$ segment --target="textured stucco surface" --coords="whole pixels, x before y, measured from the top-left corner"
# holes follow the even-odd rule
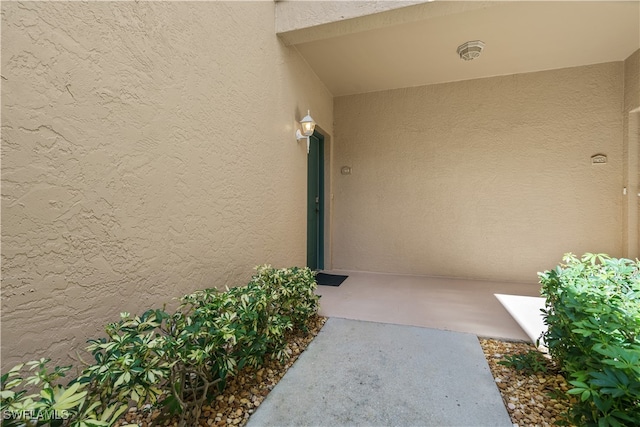
[[[369,22],[375,20],[379,26],[381,22],[386,22],[389,26],[389,18],[374,15],[415,5],[420,5],[425,0],[363,1],[324,1],[288,0],[276,2],[275,17],[275,27],[276,33],[282,36],[289,42],[299,43],[302,37],[305,40],[321,38],[335,34],[335,32],[360,31],[370,28]],[[308,30],[312,27],[318,30],[320,26],[324,27],[320,31]],[[345,30],[345,21],[349,21],[347,25]]]
[[[640,107],[640,50],[637,50],[624,61],[624,112],[629,112],[639,107]]]
[[[290,0],[276,2],[276,31],[286,44],[297,44],[320,40],[343,35],[368,31],[467,11],[491,7],[497,3],[484,1],[462,1],[428,2],[424,0],[350,1],[325,1]]]
[[[267,262],[275,266],[304,265],[306,257],[306,147],[294,139],[294,124],[308,108],[324,131],[332,133],[332,97],[295,50],[284,47],[274,32],[274,2],[48,2],[2,3],[2,368],[20,360],[50,356],[63,361],[89,338],[99,336],[103,324],[117,319],[120,311],[139,313],[199,288],[247,283],[255,265]]]
[[[640,228],[639,224],[640,212],[640,110],[640,53],[640,49],[624,61],[624,98],[623,121],[623,144],[624,166],[623,170],[624,186],[628,189],[627,194],[623,199],[623,222],[626,228],[623,238],[624,256],[632,258],[640,257]]]
[[[564,252],[604,252],[619,256],[622,249],[622,150],[623,62],[582,67],[340,97],[335,99],[333,267],[337,269],[404,273],[530,282],[537,282],[536,272],[555,266]],[[592,154],[608,155],[607,165],[591,165]],[[351,166],[352,175],[340,175],[341,166]]]

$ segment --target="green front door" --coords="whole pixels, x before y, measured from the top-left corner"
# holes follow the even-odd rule
[[[320,270],[324,268],[324,243],[323,239],[324,231],[324,225],[323,221],[324,215],[324,138],[321,134],[315,132],[310,138],[310,148],[308,156],[308,180],[307,203],[307,266],[314,270]]]

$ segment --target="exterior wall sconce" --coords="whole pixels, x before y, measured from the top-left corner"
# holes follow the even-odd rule
[[[300,122],[302,130],[298,129],[296,131],[296,138],[298,141],[306,137],[307,143],[307,153],[309,153],[310,145],[310,137],[313,133],[315,128],[316,122],[311,118],[309,110],[307,114]]]

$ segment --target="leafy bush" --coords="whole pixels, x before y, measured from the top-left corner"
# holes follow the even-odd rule
[[[2,425],[6,427],[27,427],[47,425],[54,427],[61,426],[88,427],[100,427],[112,425],[128,407],[126,405],[112,404],[102,408],[98,396],[89,394],[86,385],[76,380],[70,382],[67,387],[56,383],[71,367],[57,367],[51,372],[47,366],[49,359],[41,359],[16,366],[1,376],[0,407],[3,421]],[[28,388],[39,389],[40,393],[28,394]]]
[[[269,266],[261,266],[248,285],[221,292],[215,289],[202,290],[182,297],[180,306],[173,315],[157,308],[133,317],[128,313],[122,313],[120,321],[106,325],[106,338],[90,340],[87,349],[95,360],[66,386],[55,384],[71,367],[57,368],[51,373],[46,368],[47,359],[25,365],[36,374],[23,378],[23,364],[2,375],[0,408],[3,412],[4,425],[29,427],[41,425],[87,427],[111,426],[133,401],[138,405],[151,404],[161,408],[167,417],[178,415],[180,426],[195,425],[204,402],[210,402],[224,387],[226,378],[246,366],[259,367],[267,356],[283,361],[287,358],[285,333],[295,328],[307,332],[307,321],[317,313],[319,297],[314,293],[316,284],[313,272],[307,268],[275,269]],[[27,394],[28,387],[40,390],[40,394]]]
[[[170,363],[165,359],[164,338],[158,333],[158,329],[169,315],[161,310],[149,310],[139,317],[133,317],[128,313],[121,313],[121,321],[109,324],[105,329],[108,337],[97,340],[89,340],[89,346],[85,348],[94,355],[95,363],[87,367],[79,378],[79,382],[88,384],[92,394],[98,395],[103,408],[114,402],[127,403],[131,400],[140,404],[149,401],[154,404],[163,391],[156,385],[168,377]]]
[[[579,396],[579,400],[572,408],[569,415],[570,421],[577,425],[606,426],[640,425],[640,262],[626,259],[617,259],[601,254],[585,254],[581,260],[569,253],[563,259],[564,263],[553,270],[539,274],[542,287],[542,293],[546,298],[546,308],[543,312],[548,331],[543,335],[551,355],[569,377],[569,382],[573,387],[568,393]]]
[[[256,284],[261,287],[265,287],[271,291],[272,310],[289,319],[295,327],[307,332],[306,323],[311,316],[317,313],[319,297],[314,292],[316,288],[315,273],[308,268],[293,268],[277,270],[267,265],[257,267],[257,273],[252,279],[251,283]]]

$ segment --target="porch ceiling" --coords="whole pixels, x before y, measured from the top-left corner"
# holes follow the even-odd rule
[[[396,18],[392,23],[373,28],[369,25],[362,25],[360,30],[338,30],[331,34],[306,40],[302,37],[296,47],[334,96],[338,96],[375,91],[545,70],[624,60],[640,47],[640,0],[628,1],[533,1],[483,2],[481,7],[460,8],[459,12],[443,14],[437,12],[444,2],[439,1],[405,8],[407,19],[400,23]],[[466,41],[479,39],[487,44],[480,57],[472,61],[461,61],[456,52],[457,46]],[[431,16],[424,13],[425,7],[432,7],[434,12]],[[415,13],[411,18],[412,8],[420,12],[418,20]],[[348,28],[358,29],[351,19]]]

